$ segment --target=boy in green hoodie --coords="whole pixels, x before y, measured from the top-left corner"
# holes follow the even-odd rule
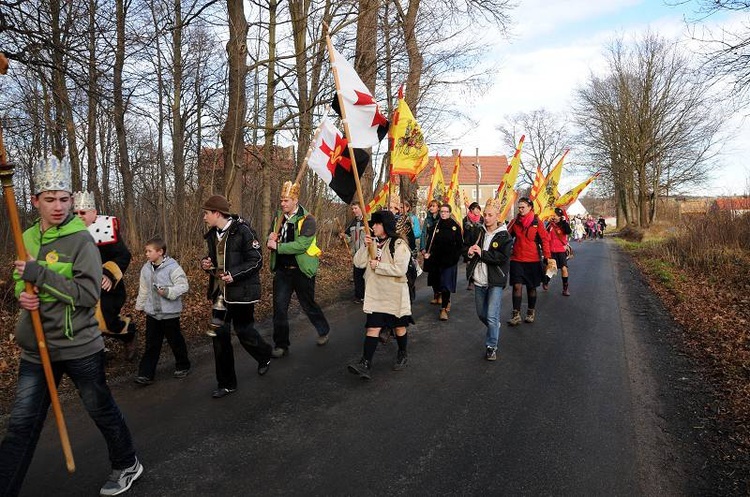
[[[43,427],[51,401],[32,325],[30,311],[39,310],[56,384],[67,374],[76,387],[87,411],[103,435],[107,444],[113,472],[100,490],[100,495],[118,495],[124,493],[144,471],[136,456],[129,429],[106,383],[104,367],[104,344],[93,312],[99,297],[102,269],[98,251],[84,223],[71,213],[72,196],[69,162],[51,156],[35,166],[34,174],[35,193],[31,199],[41,218],[22,235],[30,260],[15,260],[16,293],[21,311],[15,337],[22,350],[15,398],[6,434],[0,446],[0,496],[14,496],[19,493]],[[25,291],[25,282],[34,284],[34,292]]]

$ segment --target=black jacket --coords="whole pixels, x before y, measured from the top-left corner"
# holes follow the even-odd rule
[[[506,287],[508,281],[509,269],[509,264],[513,243],[513,239],[507,230],[499,230],[493,237],[488,250],[483,250],[480,257],[475,256],[469,259],[467,270],[467,280],[472,281],[474,272],[480,260],[487,265],[488,279],[489,286],[493,287],[495,286]],[[482,247],[487,233],[485,229],[482,229],[479,238],[478,246]]]
[[[433,231],[434,235],[429,248],[430,257],[425,260],[425,270],[428,271],[442,270],[457,265],[461,255],[463,243],[463,237],[461,228],[452,217],[447,219],[440,219],[437,224],[437,228]]]
[[[232,216],[232,222],[226,235],[228,237],[225,250],[225,270],[233,276],[233,282],[225,285],[224,299],[228,303],[254,303],[260,300],[261,289],[259,272],[262,266],[262,258],[261,245],[255,232],[245,221],[236,216]],[[214,226],[205,234],[210,259],[217,267],[217,230]],[[209,271],[210,278],[207,295],[210,300],[214,299],[219,289],[217,277]]]

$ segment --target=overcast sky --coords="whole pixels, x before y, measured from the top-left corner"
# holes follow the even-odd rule
[[[568,110],[573,102],[574,90],[587,80],[592,71],[597,73],[603,69],[605,46],[620,34],[630,38],[649,29],[667,38],[683,40],[686,49],[696,46],[689,41],[689,24],[700,17],[697,13],[699,3],[692,0],[671,6],[660,0],[518,0],[519,6],[511,13],[515,23],[511,39],[499,41],[491,56],[501,64],[494,87],[468,112],[480,122],[477,131],[462,138],[459,147],[472,155],[478,146],[480,155],[499,154],[511,155],[513,151],[504,149],[498,142],[497,127],[506,115],[543,108],[556,112]],[[718,164],[708,191],[697,191],[692,193],[718,195],[747,193],[750,170],[750,121],[739,115],[726,128],[727,137],[722,143]],[[741,16],[722,14],[703,19],[698,27],[735,26],[740,22],[750,20],[747,14]],[[583,178],[563,172],[561,189],[572,186]],[[577,159],[575,145],[568,156],[573,160]],[[443,154],[450,150],[430,150]],[[679,1],[670,0],[670,5]]]

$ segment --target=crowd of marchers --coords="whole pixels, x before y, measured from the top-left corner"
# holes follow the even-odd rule
[[[69,162],[51,157],[35,165],[32,202],[40,217],[22,236],[29,259],[14,261],[16,293],[21,311],[15,334],[21,353],[16,393],[7,430],[0,446],[0,497],[19,494],[52,400],[45,372],[46,351],[55,385],[67,374],[75,386],[87,411],[106,441],[112,470],[99,495],[118,495],[128,491],[143,473],[130,430],[106,382],[104,337],[124,341],[126,358],[135,359],[136,329],[131,316],[120,314],[127,297],[122,277],[133,257],[120,236],[117,218],[98,214],[91,192],[72,192]],[[582,227],[589,238],[599,237],[605,225],[585,219],[570,221],[559,207],[545,224],[533,211],[533,202],[524,196],[517,201],[517,215],[508,223],[502,222],[500,207],[490,200],[483,208],[475,202],[468,206],[467,215],[460,221],[450,205],[430,201],[423,221],[417,218],[408,202],[395,199],[388,209],[374,211],[367,222],[358,203],[351,204],[353,218],[340,236],[348,242],[352,253],[353,300],[365,313],[361,358],[345,367],[361,379],[371,379],[374,354],[379,344],[394,338],[398,347],[392,370],[403,371],[408,365],[408,328],[414,324],[415,282],[423,271],[433,295],[428,305],[438,305],[437,320],[449,321],[452,295],[456,293],[459,267],[463,260],[469,290],[473,291],[477,316],[486,328],[483,358],[491,362],[498,359],[503,288],[512,287],[512,308],[507,324],[513,326],[536,321],[537,287],[549,288],[550,280],[560,270],[563,296],[569,296],[568,241]],[[211,318],[206,334],[212,338],[216,385],[210,396],[220,400],[238,389],[231,333],[235,333],[242,348],[256,361],[259,376],[268,374],[273,359],[288,358],[292,346],[288,311],[293,293],[316,331],[316,344],[323,347],[329,342],[330,326],[314,295],[319,262],[316,218],[299,203],[300,184],[284,182],[271,231],[261,238],[249,222],[233,212],[227,198],[213,194],[202,203],[207,255],[199,262],[209,281],[206,308]],[[144,242],[135,309],[146,316],[145,341],[134,382],[145,387],[155,382],[162,344],[165,338],[174,356],[174,377],[181,380],[190,374],[192,365],[180,325],[183,295],[190,289],[187,276],[160,236]],[[268,263],[273,274],[272,344],[255,327],[255,305],[261,297],[260,271],[264,264],[264,247],[271,254]],[[43,351],[35,337],[35,314],[39,315],[46,344]],[[521,313],[524,287],[527,300],[526,314]]]

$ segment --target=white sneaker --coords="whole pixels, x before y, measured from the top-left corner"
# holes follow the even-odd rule
[[[135,463],[130,467],[118,470],[113,470],[108,479],[100,490],[100,496],[114,496],[119,495],[129,490],[132,485],[143,473],[143,467],[136,457]]]

